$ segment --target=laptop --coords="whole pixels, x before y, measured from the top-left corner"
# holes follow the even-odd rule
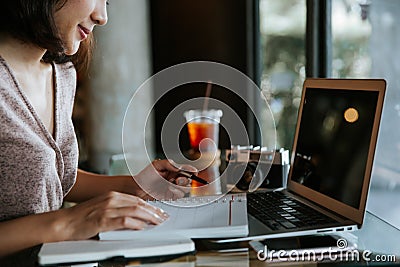
[[[247,199],[249,230],[249,235],[245,237],[217,240],[219,243],[295,236],[356,230],[362,226],[364,217],[377,138],[386,87],[386,81],[378,79],[310,79],[305,80],[302,93],[292,151],[290,169],[286,188],[273,191],[258,191],[247,194]]]

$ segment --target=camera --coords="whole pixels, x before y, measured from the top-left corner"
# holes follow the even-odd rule
[[[232,146],[231,150],[226,150],[227,175],[228,179],[239,189],[245,191],[249,190],[250,183],[256,184],[257,187],[270,189],[284,187],[286,186],[290,163],[289,162],[289,151],[282,148],[275,150],[269,150],[265,148],[249,146],[244,147],[242,146]]]

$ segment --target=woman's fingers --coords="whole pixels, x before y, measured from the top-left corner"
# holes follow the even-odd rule
[[[161,209],[150,204],[142,199],[134,196],[115,192],[111,192],[106,195],[103,204],[105,209],[110,209],[115,212],[113,214],[115,218],[115,216],[127,216],[134,217],[138,219],[156,224],[158,224],[164,221],[168,218],[167,213]]]
[[[155,225],[162,223],[167,219],[168,219],[168,215],[166,213],[162,212],[161,213],[159,209],[154,209],[144,206],[137,206],[133,207],[126,207],[113,209],[108,213],[109,218],[113,218],[126,217],[140,220],[147,224],[157,224]]]
[[[196,168],[190,165],[181,165],[174,162],[173,160],[169,159],[167,160],[161,160],[153,161],[153,165],[156,169],[157,170],[162,172],[163,171],[168,171],[177,173],[180,171],[185,171],[193,173],[197,173],[198,171]]]
[[[177,200],[175,199],[183,198],[185,196],[185,192],[181,189],[178,189],[172,186],[169,186],[168,199]],[[191,189],[189,188],[188,188],[189,190]]]
[[[99,197],[101,199],[95,198],[90,201],[94,201],[96,202],[100,205],[104,205],[106,207],[126,207],[140,205],[148,205],[148,203],[141,199],[137,197],[130,195],[117,192],[110,192],[108,193],[103,195]]]
[[[185,177],[179,177],[175,179],[175,183],[180,186],[187,186],[191,184],[191,180]]]
[[[151,205],[137,197],[121,193],[111,192],[107,194],[77,205],[69,209],[68,222],[74,222],[68,225],[72,227],[71,232],[72,239],[77,239],[88,238],[100,232],[104,231],[122,229],[143,229],[149,224],[159,224],[168,219],[168,215],[163,210]]]
[[[179,168],[175,166],[177,165],[174,161],[170,160],[155,160],[157,161],[153,161],[152,164],[156,170],[160,172],[167,171],[178,172],[179,170]]]
[[[146,228],[148,224],[142,220],[130,217],[117,217],[115,218],[110,218],[109,220],[109,224],[103,227],[104,228],[100,231],[110,231],[118,229],[124,229],[141,230]]]
[[[194,167],[190,165],[181,165],[180,167],[180,171],[181,170],[192,173],[197,174],[198,172],[198,170]]]
[[[191,174],[197,174],[198,170],[194,167],[189,165],[180,165],[171,160],[155,160],[134,177],[136,183],[139,184],[142,190],[143,194],[140,194],[141,197],[151,199],[176,199],[184,197],[188,193],[190,192],[191,178],[190,180]],[[167,182],[172,184],[165,183]]]
[[[186,186],[190,185],[191,181],[188,176],[190,173],[197,174],[198,170],[194,167],[189,165],[180,165],[169,159],[170,160],[158,160],[153,162],[153,164],[154,168],[168,180],[169,182],[174,183],[179,186]],[[185,174],[182,174],[181,171],[185,171]]]

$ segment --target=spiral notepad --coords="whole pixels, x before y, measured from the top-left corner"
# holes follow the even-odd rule
[[[247,207],[246,194],[233,194],[222,197],[218,196],[197,197],[185,198],[173,201],[160,201],[152,202],[153,205],[159,207],[168,213],[170,217],[167,221],[159,225],[143,230],[138,231],[130,230],[123,230],[103,232],[99,235],[101,240],[126,240],[155,235],[160,236],[164,235],[166,236],[177,235],[192,238],[215,238],[240,237],[248,235]]]

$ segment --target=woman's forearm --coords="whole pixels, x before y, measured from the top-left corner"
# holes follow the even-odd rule
[[[55,212],[42,213],[44,214],[31,215],[3,222],[0,223],[0,257],[14,253],[46,242],[53,242],[67,239],[67,233],[65,232],[66,226],[62,217],[62,211],[53,211]]]
[[[134,194],[136,189],[136,185],[133,180],[132,176],[109,176],[96,174],[88,172],[82,170],[78,170],[77,179],[75,184],[71,190],[68,194],[65,199],[66,201],[75,202],[82,202],[106,193],[113,191],[124,193]]]
[[[72,207],[34,215],[30,215],[16,219],[5,221],[0,223],[0,257],[7,255],[44,243],[71,240],[83,240],[96,236],[99,232],[120,229],[133,229],[137,230],[145,228],[149,224],[159,224],[166,220],[168,217],[163,210],[157,208],[137,197],[125,194],[114,192],[110,192],[79,204]]]

